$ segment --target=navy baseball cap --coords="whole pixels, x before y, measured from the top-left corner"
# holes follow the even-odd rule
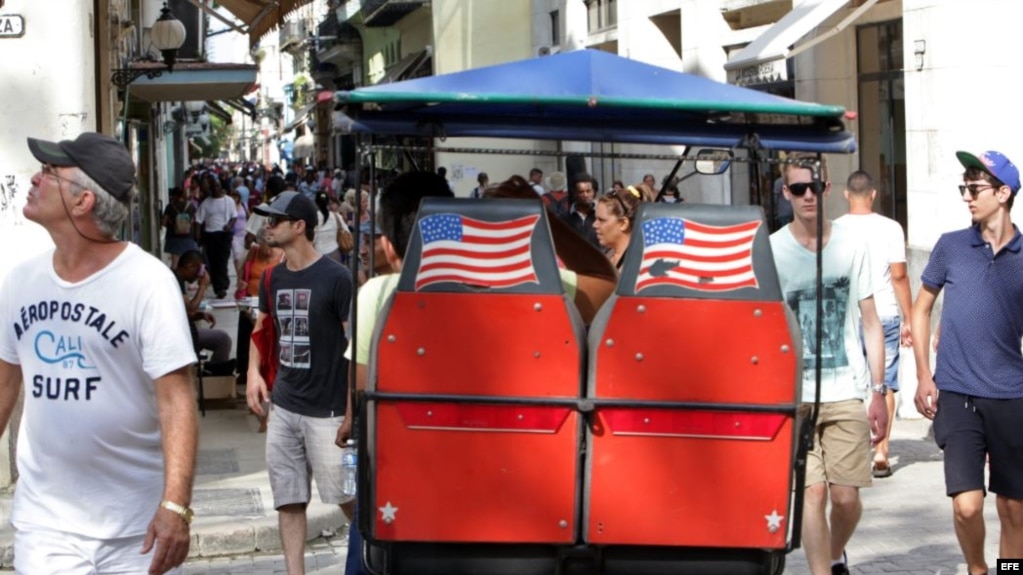
[[[987,151],[978,156],[962,151],[957,151],[956,155],[961,164],[966,168],[976,168],[988,174],[1010,187],[1012,194],[1016,194],[1021,188],[1019,172],[1016,166],[1002,153],[995,151]]]
[[[45,164],[60,167],[78,167],[105,191],[123,203],[130,203],[135,183],[135,167],[131,155],[122,143],[109,136],[93,132],[88,132],[80,134],[76,139],[53,142],[32,138],[27,139],[29,150],[37,160]]]
[[[317,209],[313,201],[302,194],[294,191],[286,191],[279,194],[266,208],[262,205],[256,207],[253,211],[259,215],[268,216],[274,215],[287,217],[293,220],[304,220],[309,230],[314,228],[318,225]]]

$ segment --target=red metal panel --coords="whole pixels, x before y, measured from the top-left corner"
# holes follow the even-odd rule
[[[571,407],[386,400],[376,402],[374,438],[374,536],[391,541],[531,543],[571,544],[578,528],[579,416]],[[377,390],[381,392],[523,398],[579,397],[582,379],[582,350],[562,296],[551,295],[417,293],[397,293],[377,348]]]
[[[578,397],[580,390],[580,348],[562,297],[553,295],[492,294],[478,297],[447,293],[399,292],[395,298],[378,347],[378,391],[393,392],[499,396]]]
[[[555,433],[569,415],[570,407],[515,405],[461,404],[430,402],[398,404],[397,408],[406,426],[411,429],[500,431],[530,433]]]
[[[797,359],[786,320],[783,302],[763,302],[623,297],[618,299],[598,348],[589,352],[597,354],[596,396],[602,398],[730,403],[790,404],[794,403]]]
[[[791,471],[792,420],[786,419],[779,432],[769,441],[616,435],[605,431],[608,422],[602,417],[594,434],[586,540],[595,544],[619,544],[782,549],[786,542]]]
[[[376,478],[374,535],[382,540],[395,541],[532,543],[571,543],[576,528],[578,415],[563,408],[564,423],[552,433],[530,433],[501,431],[410,429],[400,409],[392,402],[382,402],[377,410],[376,429]]]
[[[784,414],[720,411],[680,410],[637,408],[605,408],[600,410],[608,426],[608,432],[617,435],[631,435],[673,437],[692,437],[760,440],[766,441],[774,438],[787,419]]]
[[[592,434],[589,458],[586,539],[591,543],[781,549],[786,545],[793,456],[793,419],[788,415],[738,410],[667,409],[600,407]],[[779,406],[795,404],[798,358],[791,339],[783,302],[762,302],[623,297],[617,300],[596,352],[595,397],[615,399]]]

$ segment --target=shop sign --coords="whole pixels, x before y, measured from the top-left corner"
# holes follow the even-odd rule
[[[24,18],[20,15],[8,14],[4,14],[0,16],[0,38],[18,38],[24,35]],[[2,6],[2,1],[0,1],[0,6]]]

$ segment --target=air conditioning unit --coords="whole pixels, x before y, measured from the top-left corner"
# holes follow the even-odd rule
[[[537,56],[540,57],[552,55],[560,52],[560,46],[554,46],[544,45],[537,48]]]

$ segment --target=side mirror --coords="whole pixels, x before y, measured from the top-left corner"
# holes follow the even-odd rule
[[[701,149],[697,154],[695,158],[695,168],[696,172],[706,175],[716,175],[724,173],[729,167],[734,156],[732,150],[718,149]]]

